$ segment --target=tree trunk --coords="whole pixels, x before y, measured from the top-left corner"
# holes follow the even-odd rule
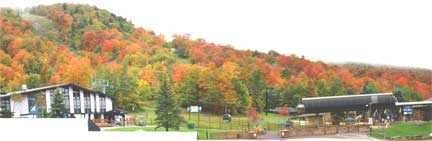
[[[165,127],[165,131],[168,132],[169,130],[169,128],[167,127]]]

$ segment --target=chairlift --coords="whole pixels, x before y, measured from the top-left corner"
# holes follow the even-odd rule
[[[232,121],[230,120],[232,119],[230,114],[224,114],[223,117],[223,121],[227,123]]]
[[[223,121],[226,123],[231,122],[232,117],[230,113],[229,115],[227,112],[227,105],[225,105],[225,114],[223,116]]]

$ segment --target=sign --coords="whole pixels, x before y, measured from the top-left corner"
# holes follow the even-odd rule
[[[369,125],[373,125],[373,118],[371,117],[369,118],[368,119],[368,123]]]
[[[412,105],[408,105],[410,106],[404,106],[402,107],[402,111],[404,115],[411,115],[413,111],[413,109]]]
[[[375,103],[374,104],[378,103],[378,97],[376,96],[372,96],[371,99],[371,103]]]
[[[187,111],[190,112],[194,113],[199,112],[201,112],[202,108],[201,106],[191,106],[187,108]]]

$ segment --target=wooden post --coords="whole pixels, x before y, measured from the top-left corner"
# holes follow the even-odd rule
[[[211,114],[209,112],[208,117],[209,123],[208,128],[211,129]]]
[[[239,116],[238,121],[238,127],[242,128],[241,127],[241,118]]]
[[[326,135],[326,128],[328,127],[324,126],[324,135]]]
[[[219,129],[222,129],[221,124],[222,120],[220,118],[219,120]]]
[[[338,134],[338,126],[336,126],[336,134]]]
[[[267,131],[270,130],[270,126],[271,126],[268,121],[266,124],[267,126],[267,130],[266,128]]]
[[[247,122],[247,131],[251,131],[250,130],[249,124],[250,125],[248,120]]]
[[[198,115],[197,128],[199,128],[200,124],[200,111],[198,106]]]
[[[230,130],[232,130],[232,125],[234,121],[232,122],[230,122]]]

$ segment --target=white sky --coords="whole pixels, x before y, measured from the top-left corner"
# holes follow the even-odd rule
[[[303,55],[307,58],[315,61],[320,60],[327,62],[362,62],[366,63],[416,67],[432,69],[432,1],[428,0],[358,0],[354,1],[342,0],[304,0],[290,1],[262,0],[258,1],[222,0],[156,0],[148,1],[144,0],[136,1],[118,0],[112,1],[102,0],[0,0],[0,7],[27,7],[42,4],[61,3],[59,2],[86,3],[107,10],[131,20],[136,26],[152,30],[170,37],[174,34],[181,34],[190,33],[192,38],[203,38],[207,41],[219,44],[229,44],[238,49],[247,49],[263,51],[274,50],[284,54],[295,54],[299,56]]]

